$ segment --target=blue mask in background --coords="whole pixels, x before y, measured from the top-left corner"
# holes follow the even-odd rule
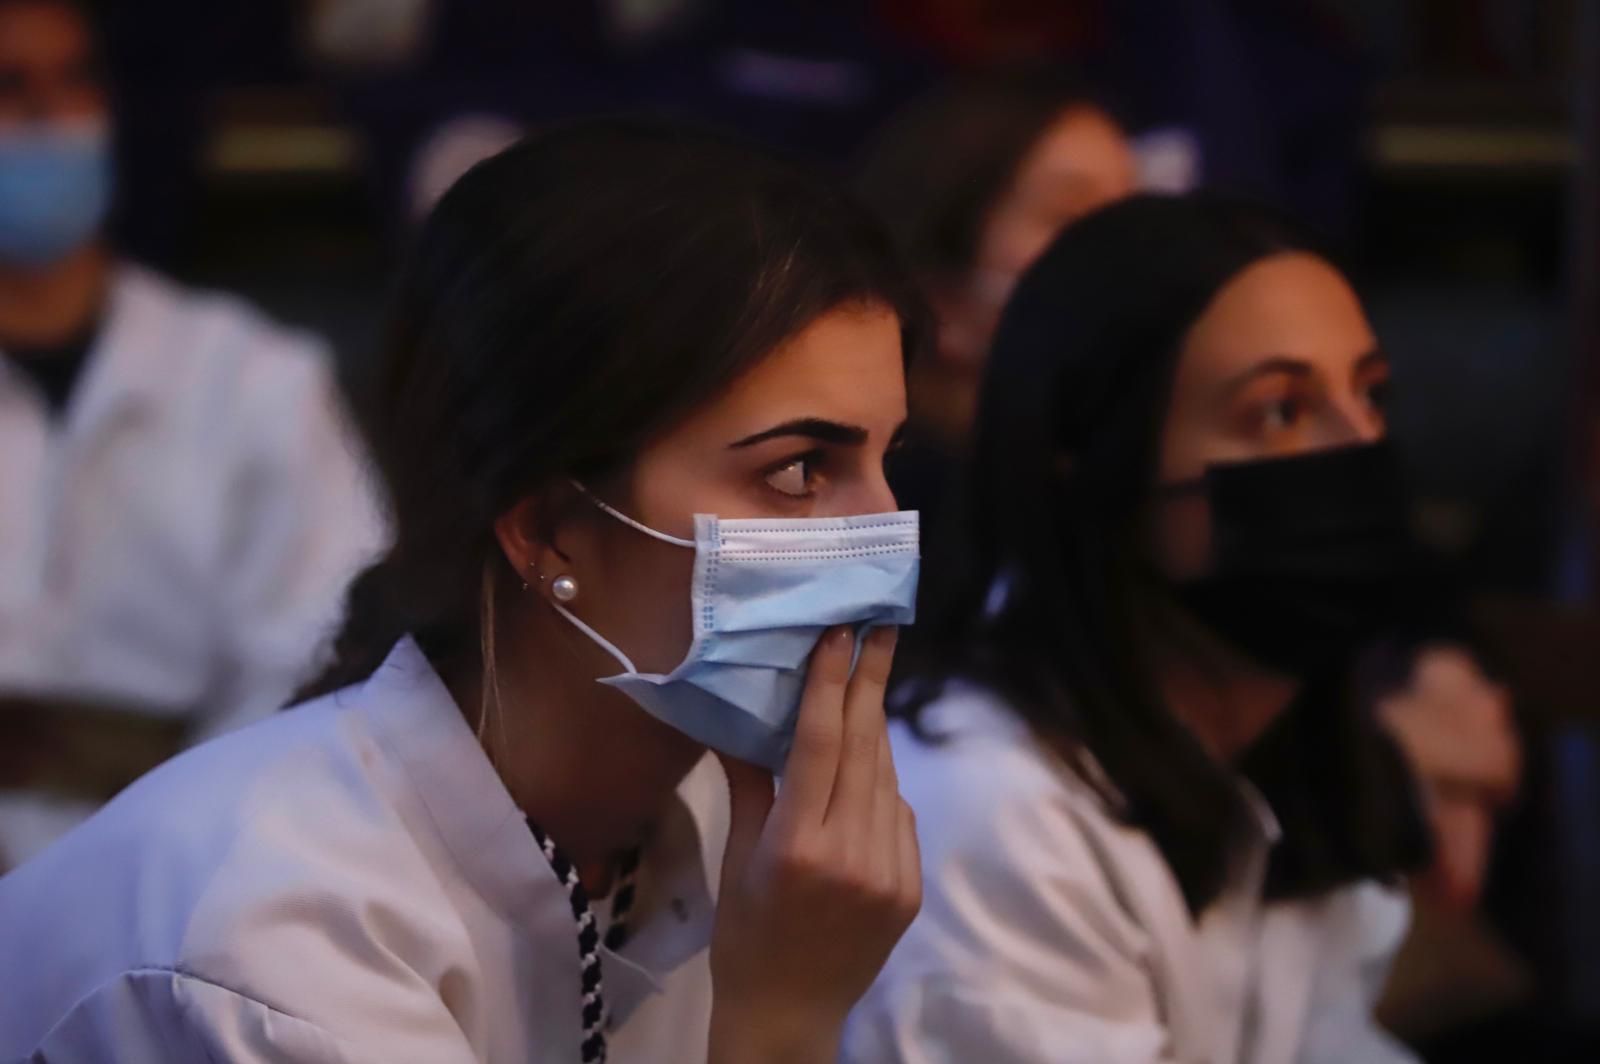
[[[103,224],[111,202],[112,168],[109,133],[103,124],[26,124],[0,132],[0,262],[24,268],[41,268],[55,264],[93,239]]]
[[[668,674],[642,674],[622,651],[558,603],[555,608],[618,661],[625,672],[599,681],[624,692],[653,716],[712,749],[780,773],[786,760],[804,687],[809,657],[827,627],[849,624],[858,626],[858,644],[870,627],[912,624],[920,563],[918,514],[909,512],[841,518],[724,520],[708,515],[695,516],[695,540],[680,539],[649,528],[590,496],[608,514],[651,537],[696,551],[692,582],[693,640],[684,661]]]

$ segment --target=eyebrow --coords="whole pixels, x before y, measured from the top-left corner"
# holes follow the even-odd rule
[[[1298,377],[1311,375],[1312,369],[1309,363],[1285,356],[1276,356],[1257,364],[1229,378],[1224,382],[1223,391],[1231,395],[1245,385],[1259,378],[1276,373],[1283,373]]]
[[[859,445],[865,443],[870,434],[866,428],[818,418],[803,418],[786,422],[744,438],[729,445],[731,449],[744,449],[774,439],[788,437],[800,437],[838,445]]]
[[[1277,356],[1266,360],[1231,378],[1224,383],[1224,391],[1230,394],[1252,381],[1274,373],[1282,373],[1297,377],[1306,377],[1314,374],[1314,368],[1309,362],[1286,356]],[[1387,364],[1389,360],[1386,352],[1380,348],[1375,348],[1358,359],[1354,368],[1358,372],[1378,364]]]
[[[1391,360],[1387,352],[1381,348],[1375,348],[1360,358],[1357,362],[1355,367],[1356,373],[1379,365],[1388,366]]]

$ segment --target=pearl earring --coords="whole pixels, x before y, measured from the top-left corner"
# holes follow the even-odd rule
[[[578,597],[579,589],[577,581],[571,575],[562,575],[555,578],[551,584],[551,593],[556,600],[563,603],[570,603]]]

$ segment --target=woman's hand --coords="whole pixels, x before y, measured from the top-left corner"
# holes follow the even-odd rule
[[[1435,865],[1423,883],[1452,908],[1467,909],[1476,903],[1488,863],[1495,812],[1515,795],[1521,776],[1521,748],[1512,717],[1510,692],[1486,678],[1470,655],[1458,648],[1443,646],[1424,650],[1416,662],[1410,686],[1380,702],[1380,717],[1396,739],[1423,784],[1436,846]]]
[[[900,797],[888,741],[883,703],[896,639],[893,629],[875,629],[867,638],[853,676],[850,668],[855,636],[846,628],[827,632],[814,653],[782,786],[775,799],[770,774],[724,758],[732,795],[732,816],[711,953],[714,999],[711,1039],[712,1064],[835,1061],[845,1016],[870,985],[921,904],[920,864],[912,813]]]

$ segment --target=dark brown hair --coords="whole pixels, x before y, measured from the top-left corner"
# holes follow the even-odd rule
[[[303,694],[328,692],[369,676],[401,635],[412,633],[436,664],[485,668],[483,609],[496,581],[512,578],[493,540],[492,522],[520,499],[572,477],[597,479],[622,469],[641,448],[822,313],[851,302],[879,301],[899,313],[905,350],[915,347],[921,311],[879,225],[841,190],[794,165],[715,135],[652,122],[619,119],[587,122],[537,135],[476,166],[447,193],[425,224],[395,294],[377,386],[361,413],[363,429],[391,501],[393,548],[353,584],[333,666]]]
[[[1104,208],[1071,225],[1023,276],[1002,318],[987,370],[972,456],[940,552],[926,570],[916,626],[904,652],[910,680],[900,688],[898,709],[915,720],[951,676],[975,680],[1006,698],[1045,741],[1078,763],[1084,777],[1157,843],[1196,913],[1223,888],[1235,834],[1250,814],[1231,767],[1219,765],[1168,708],[1155,684],[1150,633],[1172,597],[1146,559],[1144,530],[1177,363],[1185,334],[1229,281],[1260,260],[1291,251],[1327,257],[1313,237],[1282,215],[1242,202],[1209,196],[1163,197],[1145,195]],[[1302,705],[1258,744],[1263,772],[1252,776],[1284,824],[1284,842],[1275,849],[1268,893],[1304,893],[1409,867],[1424,849],[1399,755],[1330,684],[1306,684],[1320,705]]]

